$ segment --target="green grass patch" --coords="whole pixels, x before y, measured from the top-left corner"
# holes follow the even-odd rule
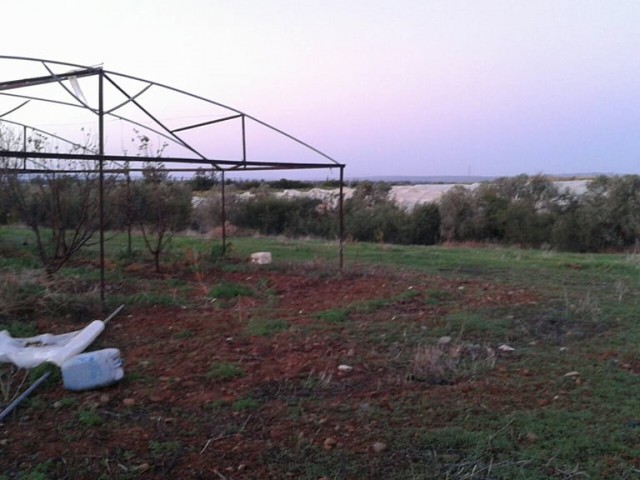
[[[455,337],[485,339],[495,341],[506,341],[512,331],[513,320],[506,318],[500,318],[489,316],[477,311],[475,312],[465,311],[449,315],[445,320],[444,326],[439,329],[442,335],[449,335]]]
[[[213,381],[227,381],[244,376],[244,372],[237,364],[228,362],[220,361],[222,362],[215,362],[211,363],[206,374],[206,378]]]
[[[258,400],[251,397],[246,397],[244,398],[238,399],[233,402],[231,406],[233,411],[238,411],[255,410],[260,407],[260,403]]]
[[[194,337],[194,332],[188,329],[184,329],[175,333],[173,336],[175,339],[182,340],[189,339]]]
[[[344,323],[348,318],[348,314],[347,310],[343,309],[331,309],[314,314],[314,317],[329,323],[337,324],[340,323]]]
[[[209,296],[212,298],[228,299],[243,296],[253,296],[254,292],[251,287],[241,284],[229,282],[220,282],[209,289]]]
[[[289,327],[289,323],[281,319],[269,319],[253,318],[248,321],[245,331],[250,335],[259,336],[271,336],[288,329]]]

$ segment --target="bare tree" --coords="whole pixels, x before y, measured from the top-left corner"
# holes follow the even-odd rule
[[[159,164],[152,167],[146,168],[143,180],[135,183],[133,190],[134,203],[139,226],[141,230],[145,244],[153,257],[156,272],[160,273],[160,257],[170,243],[173,233],[184,229],[189,225],[191,209],[191,191],[187,184],[170,181],[163,166]]]
[[[2,175],[0,179],[4,191],[18,219],[30,228],[34,234],[36,252],[47,273],[52,274],[59,270],[68,260],[84,246],[88,245],[99,227],[98,176],[94,172],[98,166],[88,160],[78,163],[48,162],[42,165],[43,173],[36,176],[20,174],[21,160],[2,158]],[[32,151],[41,152],[51,148],[58,150],[57,146],[51,144],[46,136],[34,133],[26,140]],[[4,129],[0,137],[3,147],[19,150],[20,138],[9,130]],[[91,149],[89,135],[84,146],[73,146],[70,150],[73,154]],[[56,173],[56,170],[77,171],[77,173]]]

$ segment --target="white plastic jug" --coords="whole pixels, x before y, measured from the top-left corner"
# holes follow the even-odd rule
[[[108,386],[122,379],[124,375],[122,358],[119,350],[115,348],[109,348],[101,350],[79,354],[65,361],[61,366],[62,375],[64,387],[69,390],[77,391],[86,390]]]

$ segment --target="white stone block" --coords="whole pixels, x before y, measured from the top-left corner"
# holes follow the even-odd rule
[[[262,265],[265,264],[269,264],[273,261],[272,260],[271,252],[256,252],[251,254],[250,259],[251,257],[251,263],[254,263]]]

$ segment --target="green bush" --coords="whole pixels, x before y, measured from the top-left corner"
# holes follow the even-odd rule
[[[254,291],[250,287],[240,284],[229,282],[220,282],[212,287],[209,292],[209,296],[213,298],[233,298],[241,296],[254,296]]]

